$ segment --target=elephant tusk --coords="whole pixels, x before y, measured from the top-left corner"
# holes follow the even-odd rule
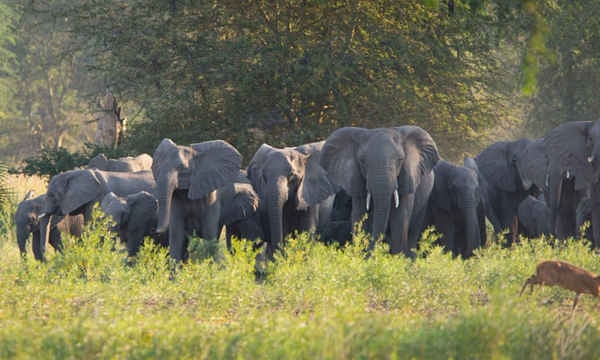
[[[46,216],[48,214],[46,213],[41,213],[38,215],[38,219],[40,219]]]
[[[566,179],[569,179],[570,178],[570,174],[569,170],[567,170],[566,175]]]
[[[394,198],[395,204],[395,208],[398,208],[399,206],[399,196],[397,188],[394,192]]]
[[[594,160],[594,156],[589,156],[587,159],[588,163],[592,163]]]
[[[371,196],[370,192],[368,192],[366,198],[366,211],[369,212],[370,208]]]

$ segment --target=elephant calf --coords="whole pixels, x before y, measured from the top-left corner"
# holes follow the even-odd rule
[[[551,218],[551,211],[544,200],[534,197],[530,195],[520,203],[518,209],[519,233],[530,238],[535,238],[543,235],[548,235],[552,233]]]
[[[46,196],[45,194],[34,198],[32,191],[29,191],[22,201],[18,205],[15,215],[15,219],[18,245],[22,256],[26,255],[26,244],[30,234],[33,238],[32,244],[33,252],[36,257],[41,256],[40,245],[40,236],[41,238],[39,218]],[[49,241],[55,250],[60,251],[62,250],[61,232],[68,233],[75,236],[80,236],[83,230],[83,215],[78,215],[70,216],[68,215],[61,218],[55,217],[50,225]]]
[[[472,167],[474,162],[470,161],[470,167],[457,166],[441,159],[434,168],[435,177],[433,189],[429,200],[428,213],[428,225],[434,225],[443,235],[442,240],[447,248],[456,255],[461,255],[466,258],[473,255],[473,251],[485,242],[485,213],[480,190],[477,173]]]
[[[168,246],[168,237],[167,233],[160,234],[156,232],[156,226],[158,219],[158,201],[153,195],[145,191],[141,191],[134,194],[129,195],[125,198],[119,197],[112,192],[105,195],[101,202],[101,209],[116,222],[115,230],[117,231],[122,242],[126,244],[127,251],[129,256],[136,256],[143,241],[146,236],[152,237],[156,244],[166,247]]]

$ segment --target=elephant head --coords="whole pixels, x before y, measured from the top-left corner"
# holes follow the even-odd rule
[[[39,231],[39,214],[40,216],[45,196],[45,194],[34,198],[34,194],[33,190],[30,190],[19,204],[14,216],[16,226],[17,240],[21,255],[25,255],[26,251],[26,244],[30,234],[35,231]],[[34,243],[39,240],[34,237]]]
[[[163,139],[155,151],[153,159],[152,171],[157,184],[157,190],[159,205],[157,232],[162,233],[166,231],[169,225],[172,199],[175,190],[187,190],[187,197],[191,200],[196,200],[204,197],[219,188],[234,182],[239,174],[241,163],[241,155],[233,146],[222,140],[209,141],[188,146],[179,146],[169,139]]]
[[[306,210],[320,203],[328,197],[335,193],[336,188],[329,180],[325,171],[320,164],[320,158],[323,142],[318,142],[295,147],[291,147],[280,149],[263,144],[254,155],[247,168],[247,173],[250,180],[261,200],[260,207],[270,230],[265,232],[270,249],[276,249],[289,229],[284,229],[284,207],[290,208],[292,212]],[[304,228],[306,224],[299,224],[300,230],[309,230]]]
[[[401,126],[403,127],[370,129],[351,127],[341,128],[333,132],[327,139],[323,149],[321,162],[333,182],[345,190],[352,198],[352,223],[358,221],[366,211],[372,210],[372,230],[373,240],[386,233],[392,207],[398,209],[399,215],[394,219],[396,230],[391,233],[390,252],[395,253],[402,251],[409,254],[408,232],[416,194],[427,199],[431,188],[423,194],[417,190],[424,176],[431,176],[432,169],[439,159],[436,144],[426,131],[416,126]]]
[[[112,217],[116,224],[115,229],[118,232],[121,239],[126,245],[129,256],[134,256],[137,254],[145,236],[150,236],[154,234],[157,221],[158,203],[157,199],[151,194],[145,191],[141,191],[137,193],[129,195],[124,199],[111,192],[104,196],[100,205],[103,211],[108,215]]]

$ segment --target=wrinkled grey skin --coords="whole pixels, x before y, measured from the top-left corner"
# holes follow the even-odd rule
[[[530,195],[520,203],[518,209],[519,229],[519,233],[529,238],[535,238],[544,235],[549,235],[552,233],[551,218],[551,212],[545,201],[543,200],[543,196],[539,198]]]
[[[40,219],[41,238],[40,242],[41,256],[38,260],[43,260],[43,255],[48,237],[48,224],[52,222],[53,217],[58,216],[83,214],[85,223],[89,220],[93,204],[102,200],[103,196],[112,191],[119,196],[126,196],[141,191],[153,192],[157,186],[150,171],[142,171],[133,173],[115,172],[108,172],[95,169],[85,169],[81,170],[72,170],[56,175],[50,180],[42,212],[46,215]]]
[[[438,159],[437,145],[425,130],[415,126],[401,126],[403,127],[370,129],[351,127],[337,129],[327,139],[322,152],[321,163],[332,182],[344,189],[352,198],[352,223],[357,223],[369,210],[370,216],[368,227],[371,231],[372,237],[370,249],[374,247],[374,241],[381,236],[386,236],[390,244],[390,252],[394,254],[402,252],[406,255],[413,256],[411,249],[416,247],[426,213],[426,205],[433,186],[434,175],[432,170]]]
[[[427,225],[434,225],[438,231],[442,233],[441,242],[455,255],[461,255],[465,258],[471,257],[474,250],[478,248],[485,243],[485,213],[477,173],[469,168],[452,164],[441,159],[434,168],[435,177],[434,186],[429,199]]]
[[[516,226],[518,225],[517,214],[518,205],[529,195],[536,195],[545,191],[548,162],[545,155],[543,139],[534,140],[526,139],[522,139],[514,141],[503,141],[492,144],[474,158],[480,173],[484,180],[482,186],[486,208],[486,215],[492,224],[497,234],[507,228],[510,230],[507,245],[511,244],[516,238],[517,232]]]
[[[566,122],[547,132],[544,142],[547,156],[549,161],[547,202],[551,210],[553,231],[559,240],[577,234],[577,207],[580,202],[588,198],[596,199],[600,194],[600,120],[592,121]],[[593,236],[591,240],[594,247],[600,247],[600,207],[592,206],[591,221]]]
[[[32,235],[32,246],[35,258],[41,257],[40,247],[40,225],[39,218],[45,199],[45,194],[39,196],[34,198],[31,190],[19,204],[15,213],[15,220],[18,244],[20,252],[22,256],[26,256],[26,244],[30,235]],[[49,242],[55,250],[62,251],[61,233],[69,233],[75,236],[80,236],[83,230],[83,215],[67,216],[60,218],[55,218],[50,225],[50,229]]]
[[[239,214],[243,217],[250,216],[254,213],[256,204],[251,201],[237,201],[248,198],[234,196],[240,188],[235,182],[239,176],[241,161],[241,155],[233,146],[222,140],[209,141],[188,146],[179,146],[169,139],[163,139],[155,151],[152,170],[157,183],[157,194],[159,205],[157,232],[162,233],[169,229],[169,251],[172,258],[179,261],[184,260],[187,249],[188,237],[194,233],[205,239],[217,240],[222,227]],[[225,209],[225,200],[232,208],[232,213],[221,216]]]
[[[124,197],[119,197],[115,193],[111,192],[105,195],[100,204],[101,209],[114,220],[115,224],[114,230],[118,233],[121,240],[126,246],[128,252],[128,256],[136,256],[145,237],[148,236],[154,240],[156,244],[166,247],[168,246],[168,238],[167,234],[160,234],[156,233],[156,226],[158,219],[158,202],[154,195],[145,191],[141,191]]]
[[[247,167],[248,177],[260,198],[259,214],[261,223],[267,244],[267,256],[271,258],[286,236],[296,230],[301,231],[315,231],[319,223],[320,212],[323,219],[328,218],[333,200],[331,196],[335,194],[336,188],[329,180],[324,169],[320,166],[321,151],[324,142],[318,142],[294,147],[289,147],[281,149],[264,144],[257,151]]]
[[[118,172],[126,172],[149,171],[151,170],[152,162],[152,157],[145,153],[139,155],[135,157],[124,157],[116,159],[109,159],[102,153],[97,155],[89,161],[88,168],[95,168],[100,170]]]

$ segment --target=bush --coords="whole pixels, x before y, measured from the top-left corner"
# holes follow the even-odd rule
[[[125,150],[100,147],[89,143],[85,143],[86,149],[82,152],[70,152],[66,149],[61,147],[57,149],[49,148],[43,148],[38,156],[31,157],[24,160],[25,166],[21,169],[12,171],[31,175],[47,176],[51,177],[59,173],[77,168],[86,166],[90,159],[100,153],[104,153],[109,158],[115,158],[129,155]]]

